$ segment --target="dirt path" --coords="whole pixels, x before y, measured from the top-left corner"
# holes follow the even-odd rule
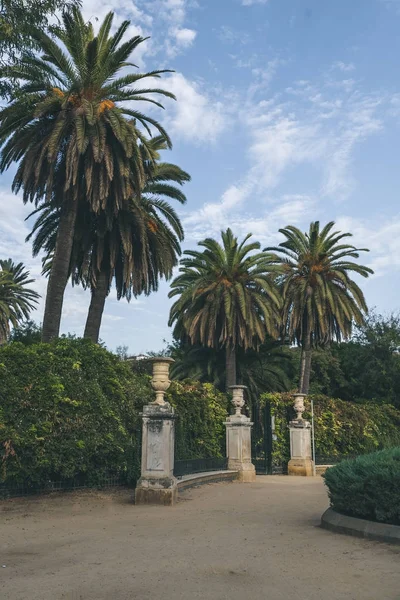
[[[129,493],[83,493],[33,501],[21,500],[0,503],[0,600],[186,600],[202,599],[221,600],[400,600],[400,548],[329,533],[318,527],[320,517],[328,502],[321,480],[281,477],[262,477],[254,484],[218,484],[188,491],[174,508],[137,507],[129,503]]]

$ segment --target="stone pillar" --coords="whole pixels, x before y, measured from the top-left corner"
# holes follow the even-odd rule
[[[161,357],[153,359],[153,373],[152,386],[156,393],[156,400],[152,403],[144,406],[143,410],[141,475],[135,491],[135,504],[152,504],[173,505],[177,499],[177,481],[173,474],[174,463],[175,419],[174,410],[169,403],[165,402],[164,395],[170,384],[168,377],[169,366],[173,359]]]
[[[311,440],[311,423],[301,418],[305,409],[304,404],[304,394],[295,394],[295,409],[297,413],[297,418],[289,423],[290,435],[290,448],[291,458],[288,464],[288,474],[298,476],[314,476],[314,467],[312,459]]]
[[[227,447],[228,469],[231,470],[239,471],[238,480],[242,482],[254,482],[256,478],[255,468],[251,461],[251,428],[253,424],[248,417],[242,414],[241,409],[245,405],[243,395],[246,386],[231,386],[233,394],[233,398],[232,402],[235,408],[235,414],[229,417],[226,422],[226,437]]]

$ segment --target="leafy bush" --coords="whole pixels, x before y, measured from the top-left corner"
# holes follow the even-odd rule
[[[177,416],[176,425],[176,459],[187,459],[221,457],[225,455],[225,428],[224,423],[228,415],[227,408],[227,397],[215,389],[212,384],[202,383],[186,380],[182,382],[172,382],[170,389],[167,393],[167,400],[175,407]]]
[[[149,376],[133,372],[131,366],[103,348],[87,340],[75,339],[60,339],[50,344],[23,345],[15,342],[0,348],[0,482],[7,486],[18,485],[37,487],[46,487],[49,481],[67,480],[77,478],[94,485],[111,476],[132,484],[140,473],[140,413],[143,405],[154,399]],[[168,398],[175,407],[178,415],[176,441],[178,458],[192,458],[221,455],[223,433],[223,422],[226,417],[226,398],[210,385],[190,382],[172,384]]]
[[[361,456],[353,460],[344,461],[338,465],[327,470],[324,476],[326,484],[328,488],[331,505],[338,512],[352,516],[391,524],[400,525],[400,447]]]
[[[85,474],[92,483],[109,475],[130,477],[126,456],[127,452],[132,454],[131,446],[135,446],[136,432],[139,426],[136,398],[142,401],[151,394],[148,385],[137,379],[133,379],[129,367],[104,349],[85,340],[60,339],[52,344],[38,344],[26,346],[16,343],[0,349],[0,417],[1,477],[3,481],[33,485],[44,485],[49,480],[66,479]]]
[[[317,458],[324,459],[335,462],[341,458],[348,456],[352,457],[395,445],[400,444],[400,411],[389,405],[378,405],[374,403],[359,404],[326,397],[322,395],[313,395],[314,406],[315,445]],[[293,393],[269,393],[261,396],[261,404],[271,402],[271,412],[275,419],[275,432],[276,439],[273,445],[273,463],[278,464],[287,463],[290,457],[288,421],[296,416],[293,409]],[[304,418],[311,420],[310,405],[310,398],[306,398],[305,402],[306,410]]]

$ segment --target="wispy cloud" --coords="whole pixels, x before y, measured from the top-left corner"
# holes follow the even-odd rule
[[[247,155],[249,167],[241,179],[231,183],[218,201],[208,202],[201,208],[184,217],[190,236],[197,238],[207,230],[218,231],[228,223],[236,222],[240,231],[242,227],[261,221],[263,231],[269,230],[267,225],[300,219],[317,207],[316,196],[334,204],[349,197],[356,185],[352,172],[353,153],[356,147],[366,139],[382,130],[384,126],[384,106],[390,105],[389,99],[383,94],[354,89],[350,95],[345,85],[332,85],[345,81],[329,78],[321,81],[319,85],[303,80],[298,81],[286,90],[286,96],[282,93],[268,100],[255,101],[247,95],[243,102],[236,102],[241,111],[233,121],[238,123],[240,118],[248,139]],[[283,180],[290,181],[290,175],[300,168],[307,168],[312,182],[308,190],[298,190],[294,194],[278,193]],[[251,204],[257,212],[257,219],[246,208]],[[272,197],[278,198],[278,205],[271,209]],[[268,216],[263,216],[263,207],[268,206]],[[257,81],[258,73],[253,70],[253,79]]]
[[[350,72],[355,70],[355,65],[352,63],[345,63],[342,61],[337,61],[333,63],[332,68],[333,69],[337,69],[343,72]]]
[[[268,0],[242,0],[242,5],[245,6],[250,6],[258,4],[267,4]]]

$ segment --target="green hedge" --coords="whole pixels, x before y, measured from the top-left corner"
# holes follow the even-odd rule
[[[330,398],[318,394],[312,396],[314,401],[315,442],[317,459],[321,462],[331,461],[335,462],[346,456],[351,457],[364,454],[387,447],[400,444],[400,411],[389,405],[379,405],[371,403],[359,404]],[[271,402],[271,411],[275,418],[275,431],[276,439],[273,445],[273,464],[286,464],[290,457],[288,420],[295,417],[293,406],[293,393],[268,393],[261,396],[261,406],[267,402]],[[310,399],[306,397],[304,418],[311,420],[310,405]]]
[[[92,485],[99,484],[110,476],[132,484],[138,478],[140,466],[139,434],[141,427],[140,413],[143,405],[154,398],[149,375],[134,373],[129,365],[105,349],[86,340],[60,339],[50,344],[34,344],[29,346],[13,343],[0,348],[0,482],[4,486],[46,487],[49,481],[80,479]],[[226,398],[210,385],[185,382],[172,384],[168,398],[177,410],[177,458],[191,458],[217,456],[221,453],[224,421],[226,417]]]
[[[224,423],[228,415],[227,409],[228,405],[227,397],[215,389],[212,384],[195,382],[190,380],[186,380],[182,382],[173,381],[170,389],[167,393],[167,400],[175,407],[177,416],[176,425],[176,459],[188,459],[222,457],[226,455],[225,444],[226,437]]]
[[[400,525],[400,446],[359,457],[357,459],[344,461],[338,465],[327,470],[324,476],[328,489],[332,508],[341,513],[356,517],[392,524]]]

